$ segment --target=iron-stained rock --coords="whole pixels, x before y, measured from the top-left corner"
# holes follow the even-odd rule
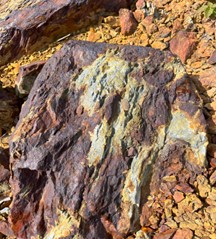
[[[41,0],[29,7],[26,7],[20,10],[14,11],[4,19],[0,21],[0,66],[1,66],[25,54],[33,52],[45,46],[49,43],[68,34],[85,27],[98,20],[98,13],[103,14],[104,11],[109,12],[115,12],[117,13],[120,8],[128,7],[131,0],[76,0]]]
[[[207,139],[205,129],[205,121],[200,109],[202,105],[198,94],[192,82],[188,79],[182,66],[171,53],[148,48],[79,42],[72,41],[66,45],[46,63],[36,81],[22,110],[18,124],[11,138],[10,147],[12,173],[11,184],[14,197],[11,209],[10,220],[14,232],[18,238],[31,238],[40,235],[44,238],[51,238],[54,234],[60,237],[92,239],[97,238],[124,238],[140,228],[140,213],[150,191],[157,192],[163,183],[165,189],[170,190],[179,184],[176,180],[180,178],[181,182],[188,182],[183,170],[191,171],[192,178],[201,173],[206,163],[206,153]],[[156,227],[159,218],[152,216]],[[162,180],[164,177],[177,179],[170,181]]]

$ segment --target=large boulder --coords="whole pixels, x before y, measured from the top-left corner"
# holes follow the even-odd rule
[[[30,6],[19,9],[20,3],[18,5],[16,10],[0,21],[0,66],[5,64],[18,58],[24,54],[27,54],[38,50],[61,37],[87,26],[91,23],[97,22],[99,15],[103,15],[104,12],[115,12],[117,13],[120,8],[128,7],[131,2],[131,0],[75,0],[43,0],[39,1],[28,1]],[[23,5],[25,6],[24,1],[23,0]]]
[[[140,215],[151,189],[155,192],[159,189],[163,177],[167,176],[166,165],[180,161],[182,167],[196,175],[202,172],[206,165],[206,152],[207,140],[205,128],[205,120],[201,110],[202,103],[193,83],[189,80],[181,63],[169,52],[163,52],[155,49],[131,46],[122,46],[72,41],[65,45],[62,49],[49,59],[38,76],[27,100],[22,109],[18,123],[10,141],[11,166],[12,172],[11,183],[13,195],[13,202],[11,207],[10,222],[13,230],[18,238],[36,238],[37,234],[45,238],[83,238],[87,239],[110,238],[125,238],[140,228]],[[175,167],[173,171],[176,175],[172,176],[172,170],[169,171],[169,176],[178,178],[178,171]]]

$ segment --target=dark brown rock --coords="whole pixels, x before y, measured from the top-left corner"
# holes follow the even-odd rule
[[[182,63],[185,63],[186,61],[191,55],[196,46],[197,43],[196,34],[192,32],[180,31],[176,34],[176,36],[170,42],[170,49],[173,54],[175,54],[181,59]]]
[[[1,85],[0,87],[0,129],[3,130],[3,134],[6,131],[10,130],[12,126],[14,126],[16,123],[16,117],[18,116],[19,112],[19,101],[12,89],[1,88]]]
[[[10,175],[9,168],[9,150],[7,149],[0,148],[0,183],[6,180],[9,180]]]
[[[20,67],[18,76],[16,80],[16,88],[18,92],[19,95],[24,96],[28,95],[33,85],[35,80],[40,72],[46,61],[37,61],[39,62],[34,62],[30,64],[26,65]]]
[[[120,9],[119,14],[121,30],[121,33],[124,35],[129,35],[133,33],[134,33],[137,28],[138,23],[137,23],[136,19],[135,19],[133,14],[132,11],[131,11],[127,9]]]
[[[200,110],[201,103],[193,84],[187,77],[181,64],[168,52],[163,52],[149,48],[111,45],[72,41],[64,46],[61,50],[48,60],[36,81],[21,112],[19,121],[10,141],[11,167],[12,172],[11,183],[13,195],[13,202],[11,207],[10,220],[12,228],[18,238],[29,238],[39,236],[46,238],[58,232],[58,236],[71,238],[76,237],[88,239],[99,238],[107,239],[112,237],[123,238],[134,233],[140,226],[140,213],[150,191],[157,192],[160,187],[160,182],[167,185],[168,190],[172,190],[177,182],[172,180],[168,182],[163,177],[178,176],[184,181],[202,171],[206,164],[206,149],[207,141],[204,118]],[[157,208],[157,213],[150,220],[154,227],[158,225],[163,208]],[[190,172],[186,176],[182,176],[184,168]],[[66,231],[60,230],[62,223]],[[180,167],[175,165],[179,163]]]
[[[20,57],[24,54],[29,53],[44,47],[55,40],[84,27],[89,25],[89,24],[98,20],[98,15],[96,14],[92,17],[94,12],[101,12],[101,15],[104,11],[111,12],[117,12],[121,8],[126,8],[131,1],[129,0],[97,0],[99,1],[89,0],[42,0],[32,6],[13,12],[8,16],[4,20],[0,21],[0,66]]]

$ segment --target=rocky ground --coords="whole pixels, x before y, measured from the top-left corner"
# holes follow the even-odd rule
[[[1,126],[2,134],[0,143],[1,151],[2,169],[0,177],[1,181],[0,190],[2,194],[0,199],[0,215],[2,222],[0,230],[4,239],[3,233],[13,236],[8,227],[7,218],[11,197],[10,189],[8,185],[9,168],[8,157],[8,139],[16,122],[21,103],[25,100],[25,96],[21,99],[15,96],[15,89],[18,75],[21,71],[22,66],[39,61],[46,61],[69,40],[85,40],[93,42],[102,42],[132,45],[147,46],[162,50],[170,50],[179,57],[192,81],[196,85],[203,102],[203,111],[206,119],[209,142],[207,155],[208,163],[205,172],[195,177],[191,172],[184,168],[181,163],[175,160],[167,163],[166,168],[159,192],[150,194],[143,208],[140,221],[141,229],[129,237],[139,239],[145,238],[164,239],[172,238],[176,239],[209,238],[216,238],[216,138],[216,28],[215,18],[207,18],[199,10],[202,5],[206,4],[206,0],[157,0],[145,1],[139,0],[129,9],[121,9],[118,16],[112,15],[98,18],[97,24],[66,35],[49,44],[49,46],[25,55],[14,61],[2,66],[0,70],[0,79],[2,86],[4,103],[0,102],[0,121],[5,123]],[[22,1],[16,1],[16,6],[13,1],[7,1],[8,8],[5,8],[5,1],[0,1],[0,18],[3,18],[14,9],[25,7]]]

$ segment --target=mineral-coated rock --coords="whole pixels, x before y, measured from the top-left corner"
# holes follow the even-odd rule
[[[200,172],[206,164],[206,149],[207,141],[204,116],[200,110],[201,104],[200,98],[192,82],[188,79],[182,66],[169,52],[163,52],[149,48],[122,46],[81,42],[71,42],[66,45],[46,63],[36,81],[22,110],[18,124],[11,138],[10,146],[12,174],[11,183],[14,197],[11,208],[10,221],[14,232],[18,238],[30,238],[39,235],[45,238],[50,238],[57,233],[59,237],[94,239],[99,238],[107,239],[113,237],[123,238],[140,228],[140,213],[150,191],[158,193],[161,182],[170,189],[176,187],[177,181],[168,182],[162,179],[173,175],[183,181],[189,181],[183,170],[188,170],[194,178]],[[160,218],[150,214],[150,219],[155,229]],[[64,231],[60,230],[63,224]]]
[[[195,33],[191,32],[181,31],[179,31],[176,36],[170,42],[170,48],[171,52],[179,56],[180,60],[181,58],[182,63],[185,63],[186,61],[191,55],[196,45],[197,41]]]
[[[133,33],[136,29],[138,24],[132,12],[133,11],[131,11],[127,9],[120,9],[119,14],[121,30],[121,33],[124,35],[129,35]]]
[[[90,23],[98,20],[98,16],[95,12],[97,11],[102,13],[105,9],[108,12],[118,12],[118,9],[128,7],[129,0],[85,0],[42,0],[36,3],[32,6],[13,12],[0,22],[0,66],[5,64],[23,55],[37,50],[51,42],[74,31],[89,25]]]
[[[207,71],[202,72],[200,76],[199,80],[206,89],[207,87],[207,89],[212,87],[216,87],[216,66],[215,66],[211,68],[206,70]]]
[[[211,65],[216,64],[216,50],[212,53],[211,57],[210,57],[208,62],[210,63],[208,64],[213,64]]]
[[[40,72],[46,61],[39,61],[20,67],[19,72],[19,74],[16,80],[16,88],[18,92],[19,95],[24,96],[28,95],[33,85],[35,80]]]

